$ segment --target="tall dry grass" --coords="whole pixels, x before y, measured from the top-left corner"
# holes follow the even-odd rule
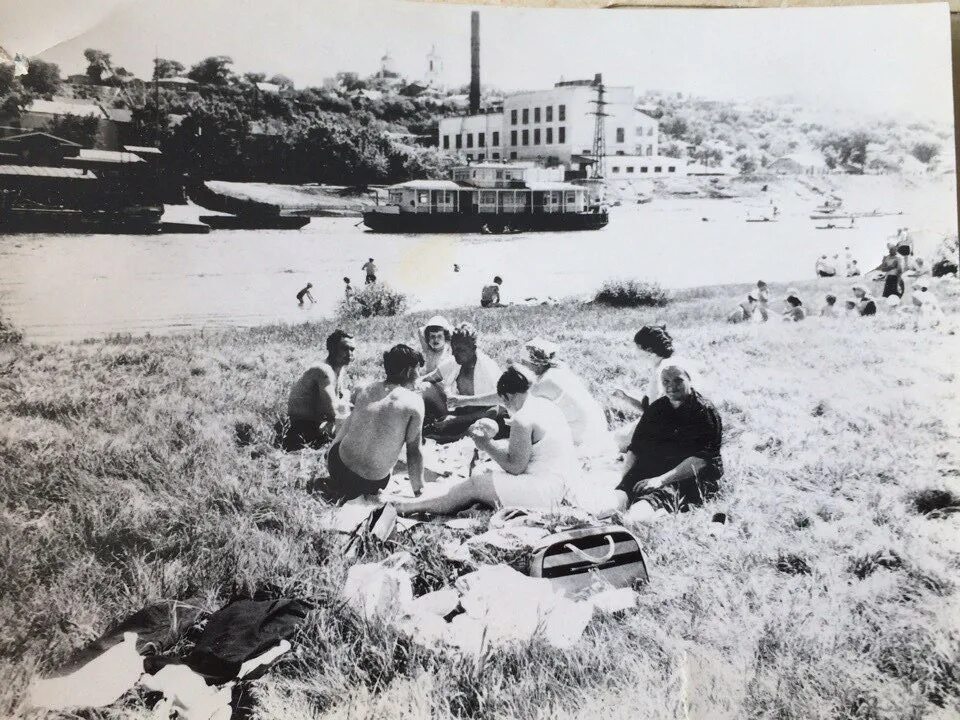
[[[320,504],[304,487],[322,467],[321,453],[282,454],[271,447],[274,420],[283,412],[288,386],[308,364],[322,358],[326,324],[135,340],[121,338],[68,346],[7,346],[0,349],[0,588],[0,717],[25,715],[21,694],[33,674],[50,669],[113,622],[155,599],[200,597],[208,609],[258,589],[304,597],[316,604],[290,655],[253,687],[258,717],[708,718],[919,718],[956,716],[960,696],[956,519],[931,520],[919,512],[959,496],[957,337],[936,331],[913,332],[909,321],[889,315],[868,319],[730,326],[722,320],[747,287],[724,287],[677,293],[669,307],[615,310],[592,305],[464,310],[450,318],[476,323],[488,353],[505,362],[534,334],[555,338],[568,362],[603,399],[614,422],[627,417],[608,397],[614,385],[644,382],[629,340],[643,322],[666,322],[680,351],[703,365],[703,391],[717,403],[725,423],[723,492],[704,509],[638,528],[653,576],[636,611],[593,621],[575,650],[561,653],[538,642],[479,657],[459,657],[422,649],[386,626],[365,623],[343,607],[336,596],[350,561],[343,556],[343,539],[315,529]],[[406,338],[416,317],[355,320],[359,354],[349,373],[355,381],[376,377],[382,349]],[[427,524],[400,541],[418,558],[418,593],[443,584],[467,569],[444,559],[439,549],[450,530]],[[953,322],[960,308],[956,280],[934,285]],[[144,698],[134,695],[103,717],[144,717]],[[799,286],[809,298],[841,287],[827,282]],[[717,510],[728,514],[727,525],[708,522]]]

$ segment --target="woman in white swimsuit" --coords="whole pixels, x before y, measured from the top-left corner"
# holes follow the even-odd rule
[[[579,467],[568,422],[558,407],[549,401],[531,394],[532,379],[518,367],[510,367],[499,379],[497,389],[501,404],[511,413],[511,433],[508,441],[492,441],[480,427],[471,429],[471,435],[477,447],[489,455],[499,467],[493,470],[482,471],[459,483],[440,496],[395,504],[400,515],[421,512],[450,514],[479,502],[491,507],[508,506],[547,510],[555,509],[567,496],[570,482]]]

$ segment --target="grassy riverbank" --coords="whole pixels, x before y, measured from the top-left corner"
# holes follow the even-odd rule
[[[307,363],[320,359],[329,324],[45,347],[0,348],[0,588],[0,717],[22,714],[21,693],[32,674],[50,669],[119,618],[158,598],[200,597],[211,610],[237,594],[265,587],[312,600],[318,607],[294,642],[297,650],[253,686],[264,717],[530,717],[889,718],[952,717],[960,700],[956,519],[933,520],[920,514],[933,490],[959,494],[957,335],[912,329],[910,321],[889,315],[868,319],[729,326],[722,319],[746,288],[728,287],[681,292],[668,307],[617,311],[584,304],[449,313],[479,325],[485,350],[505,362],[535,333],[553,338],[619,421],[623,415],[608,395],[619,383],[643,384],[629,339],[640,323],[666,321],[680,350],[704,367],[704,392],[716,402],[725,422],[723,493],[704,510],[639,528],[653,576],[636,611],[592,622],[576,649],[565,653],[537,644],[479,658],[459,658],[422,650],[391,630],[365,625],[336,601],[346,570],[341,538],[315,529],[318,502],[303,487],[321,463],[319,454],[283,456],[269,446],[290,383]],[[419,316],[358,322],[354,380],[375,377],[383,349],[408,337]],[[462,570],[441,559],[442,527],[421,526],[400,542],[416,556],[425,589]],[[933,285],[952,323],[960,309],[960,292],[954,279]],[[842,287],[839,282],[798,285],[811,298]],[[145,716],[136,696],[120,711],[122,716]],[[726,526],[708,522],[717,510],[730,516]]]

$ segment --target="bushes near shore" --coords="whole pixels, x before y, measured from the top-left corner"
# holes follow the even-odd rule
[[[594,302],[616,308],[641,307],[658,307],[665,306],[669,300],[669,295],[658,283],[633,279],[612,279],[605,282],[595,295]]]
[[[407,295],[384,284],[377,282],[358,288],[350,298],[344,298],[339,305],[337,314],[340,319],[347,320],[355,320],[374,317],[391,317],[402,314],[408,309],[409,299]]]

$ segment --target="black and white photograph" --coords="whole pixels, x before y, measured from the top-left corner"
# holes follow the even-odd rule
[[[946,2],[782,8],[556,8],[409,0],[84,0],[0,2],[0,582],[0,718],[106,720],[424,719],[947,720],[960,717],[960,263],[950,6]]]

